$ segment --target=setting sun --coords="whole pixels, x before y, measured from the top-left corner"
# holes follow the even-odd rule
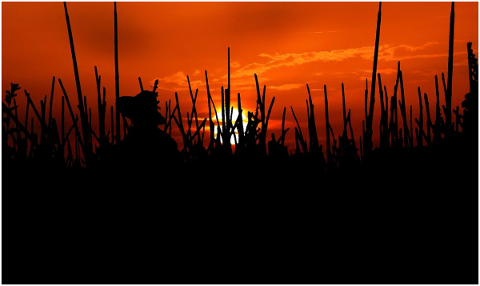
[[[215,129],[214,134],[215,138],[217,138],[218,134],[219,129],[221,134],[223,129],[224,131],[224,126],[228,126],[229,123],[223,119],[223,114],[219,112],[218,117],[218,122],[216,116],[215,119]],[[240,117],[239,119],[240,114],[238,110],[238,109],[232,107],[232,111],[229,117],[227,118],[230,118],[230,126],[236,126],[237,122],[240,122]],[[237,127],[234,132],[234,137],[233,135],[230,139],[230,143],[234,145],[238,143],[239,141],[239,132]],[[242,112],[242,117],[241,119],[243,130],[247,130],[248,119],[247,115]],[[224,137],[220,136],[220,142],[223,143],[223,138]],[[225,121],[225,125],[223,125],[224,123]]]

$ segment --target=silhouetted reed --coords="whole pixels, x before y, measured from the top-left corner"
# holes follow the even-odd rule
[[[448,78],[446,90],[445,95],[445,101],[446,105],[445,116],[446,117],[445,121],[447,129],[445,135],[447,139],[452,135],[451,129],[452,121],[452,108],[451,104],[452,98],[452,88],[453,70],[453,66],[454,32],[454,22],[455,17],[454,8],[454,2],[451,3],[450,22],[449,37],[448,60]]]
[[[365,120],[366,127],[363,136],[364,143],[363,146],[364,150],[364,154],[368,156],[373,149],[373,143],[372,139],[373,133],[373,118],[374,114],[375,92],[375,87],[377,74],[377,70],[378,54],[380,33],[381,23],[381,3],[380,1],[377,19],[376,35],[375,42],[374,58],[373,65],[372,78],[370,94],[370,102],[369,108],[367,114],[367,106],[365,106]],[[367,104],[368,84],[365,93],[365,105]]]

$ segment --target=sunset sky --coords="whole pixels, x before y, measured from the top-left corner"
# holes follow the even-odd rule
[[[158,89],[160,104],[164,112],[165,100],[175,102],[175,91],[179,95],[182,112],[190,111],[191,104],[187,81],[189,75],[193,91],[198,88],[197,108],[201,119],[208,117],[205,71],[207,71],[212,95],[219,108],[221,87],[227,87],[227,54],[230,47],[232,103],[236,107],[236,94],[241,93],[244,114],[255,109],[256,91],[254,73],[258,76],[260,87],[266,86],[267,105],[275,96],[275,102],[269,124],[269,133],[274,132],[279,138],[283,108],[287,107],[286,128],[290,128],[286,140],[291,151],[295,146],[294,133],[295,122],[289,107],[294,109],[305,137],[307,133],[306,113],[307,83],[310,88],[314,105],[320,144],[325,144],[324,84],[327,88],[330,122],[337,138],[342,132],[342,82],[345,86],[346,108],[351,109],[355,138],[358,142],[364,117],[364,103],[365,81],[371,82],[378,8],[379,2],[121,2],[117,3],[118,23],[120,95],[136,95],[140,91],[138,77],[142,78],[144,89],[151,89],[155,80],[160,80]],[[76,102],[75,80],[63,2],[18,2],[2,1],[2,99],[12,83],[19,83],[22,89],[17,96],[20,113],[24,112],[26,104],[24,88],[30,93],[38,108],[45,95],[49,96],[53,77],[61,79],[70,97]],[[449,25],[451,2],[387,2],[382,2],[382,11],[378,68],[389,97],[393,95],[398,61],[403,71],[407,107],[413,105],[413,118],[418,117],[418,87],[428,95],[433,116],[435,101],[435,75],[447,74]],[[87,96],[93,113],[97,110],[96,102],[97,98],[94,67],[97,67],[107,94],[107,106],[114,105],[115,91],[113,2],[67,2],[83,94]],[[452,107],[461,106],[461,102],[468,91],[467,42],[472,42],[474,53],[478,54],[478,2],[455,2],[455,33]],[[55,89],[55,116],[59,116],[62,93],[57,81]],[[375,112],[376,119],[381,111],[377,85]],[[373,123],[374,138],[379,135],[377,120]],[[444,92],[440,92],[441,104],[445,104]],[[176,141],[181,145],[181,137],[175,136]]]

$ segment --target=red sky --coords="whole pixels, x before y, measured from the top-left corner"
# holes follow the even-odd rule
[[[286,128],[290,128],[286,138],[290,151],[295,147],[293,130],[296,125],[290,109],[292,106],[301,124],[303,134],[307,134],[306,111],[307,83],[311,91],[320,143],[325,144],[324,84],[327,88],[330,120],[336,137],[342,133],[342,116],[341,83],[345,85],[347,111],[351,108],[355,139],[359,141],[364,113],[365,80],[371,81],[378,7],[378,2],[341,2],[117,2],[118,23],[120,95],[136,95],[140,91],[138,77],[142,78],[144,89],[151,89],[155,80],[159,80],[159,100],[163,112],[165,100],[175,102],[175,91],[179,95],[182,112],[189,111],[191,106],[187,80],[189,76],[193,91],[198,88],[197,108],[201,119],[208,117],[205,70],[216,106],[220,106],[220,87],[227,87],[227,52],[230,47],[232,98],[241,93],[244,114],[255,109],[256,91],[254,73],[258,76],[261,90],[265,84],[267,105],[275,97],[268,133],[274,132],[279,138],[283,108],[287,107]],[[45,94],[49,96],[53,76],[62,81],[70,97],[76,100],[76,88],[63,2],[16,2],[2,1],[2,80],[3,98],[11,83],[19,83],[22,89],[17,98],[20,114],[26,105],[24,89],[28,90],[38,107]],[[382,2],[382,12],[378,69],[389,96],[393,95],[397,65],[400,60],[403,73],[407,106],[413,105],[413,118],[418,117],[418,87],[428,95],[433,115],[435,102],[435,75],[447,74],[449,25],[451,2],[387,2]],[[97,67],[107,94],[107,106],[113,105],[115,96],[113,14],[113,2],[88,2],[67,2],[83,94],[87,96],[95,120],[97,98],[94,67]],[[455,33],[452,107],[461,106],[461,102],[468,91],[467,42],[472,42],[475,55],[478,50],[478,2],[455,2]],[[56,83],[54,108],[59,115],[62,92]],[[380,107],[377,87],[375,118],[379,117]],[[378,134],[377,119],[374,123],[374,140]],[[440,92],[441,104],[445,104],[443,92]],[[174,137],[181,146],[181,137]]]

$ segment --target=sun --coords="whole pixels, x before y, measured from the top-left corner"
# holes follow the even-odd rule
[[[218,114],[218,125],[216,118],[212,118],[215,124],[214,135],[215,138],[217,138],[217,131],[219,126],[221,131],[222,129],[223,131],[223,119],[222,114],[220,111]],[[238,109],[234,108],[233,109],[231,117],[231,126],[234,126],[240,115],[240,113]],[[239,137],[238,128],[235,128],[234,133],[234,135],[230,137],[230,143],[233,145],[239,141]],[[242,120],[243,130],[245,133],[246,127],[247,129],[248,118],[244,111],[242,109],[241,116],[242,114]],[[220,141],[223,145],[223,139],[224,138],[220,137]],[[227,124],[227,122],[224,123]]]

